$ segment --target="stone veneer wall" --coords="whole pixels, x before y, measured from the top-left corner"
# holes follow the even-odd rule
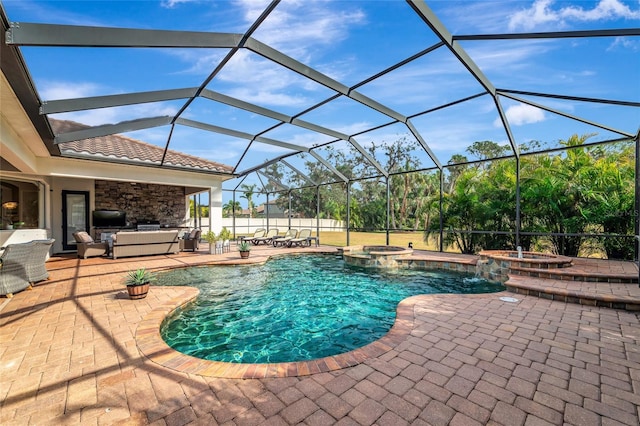
[[[185,200],[186,196],[184,187],[141,183],[95,180],[95,209],[114,209],[126,211],[128,221],[133,225],[139,220],[158,220],[161,225],[182,226],[186,213]]]

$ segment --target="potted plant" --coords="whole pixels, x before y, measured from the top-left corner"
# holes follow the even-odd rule
[[[150,283],[156,280],[155,274],[146,270],[145,268],[140,268],[134,271],[130,271],[127,276],[125,281],[130,299],[142,299],[146,297],[148,292]]]
[[[203,234],[202,238],[208,242],[209,246],[209,254],[214,254],[215,252],[216,243],[218,240],[218,236],[212,231],[210,230]]]
[[[249,243],[245,241],[243,241],[238,245],[238,249],[242,258],[248,258],[250,253],[251,247]]]
[[[219,240],[222,241],[222,251],[230,251],[230,240],[232,235],[230,231],[225,227],[223,227],[218,236]]]

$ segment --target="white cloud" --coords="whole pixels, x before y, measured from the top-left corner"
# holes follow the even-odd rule
[[[576,6],[570,6],[554,9],[554,0],[536,0],[530,8],[521,10],[513,14],[509,21],[509,30],[524,30],[526,31],[552,23],[562,26],[569,22],[588,22],[618,19],[640,19],[640,9],[634,10],[619,0],[601,0],[591,9],[586,9]]]
[[[279,4],[260,27],[254,37],[260,41],[289,54],[296,52],[295,57],[300,58],[306,56],[309,52],[308,46],[334,44],[345,38],[352,26],[365,24],[365,14],[352,3],[337,3],[338,7],[333,7],[336,3],[324,1],[308,1],[285,1]],[[245,21],[252,24],[263,11],[269,2],[267,1],[244,0],[237,2],[245,11]]]
[[[232,88],[224,90],[225,93],[237,98],[265,106],[285,106],[304,107],[310,103],[305,95],[303,89],[309,90],[314,88],[308,81],[300,76],[289,71],[270,61],[265,60],[245,50],[237,52],[217,77],[217,82],[233,84]]]
[[[640,42],[636,40],[633,40],[627,37],[616,37],[611,45],[607,50],[610,51],[614,50],[618,47],[632,51],[636,52],[640,50]]]
[[[538,108],[528,105],[520,103],[520,104],[508,107],[505,113],[510,125],[517,126],[544,121],[545,117],[544,111]],[[494,122],[494,126],[498,127],[502,126],[502,123],[498,117]]]
[[[519,69],[527,68],[531,58],[538,58],[545,54],[554,48],[553,43],[548,40],[529,40],[515,45],[512,43],[497,43],[484,46],[474,46],[466,51],[474,61],[485,73],[491,71],[512,72]]]
[[[351,135],[363,131],[372,127],[372,123],[365,121],[355,121],[348,124],[333,124],[326,126],[339,132],[343,133],[347,135]],[[358,140],[363,139],[363,135],[355,138]]]
[[[189,67],[174,74],[208,75],[221,61],[227,54],[226,50],[216,49],[170,49],[166,52],[179,60],[180,61],[189,64]]]
[[[95,95],[100,92],[101,86],[97,84],[88,82],[73,82],[51,81],[43,82],[41,91],[39,89],[39,94],[42,100],[53,100],[68,99],[81,98]]]
[[[106,124],[112,124],[137,119],[165,116],[174,116],[177,112],[177,108],[173,106],[161,103],[148,103],[114,108],[104,108],[71,112],[59,114],[52,114],[50,117],[61,120],[69,120],[91,126],[96,126]]]
[[[116,123],[123,120],[118,118],[118,115],[112,110],[98,109],[100,110],[91,110],[49,115],[51,117],[60,120],[69,120],[91,126],[96,126],[104,124]]]
[[[178,5],[183,3],[187,3],[192,2],[199,1],[201,0],[164,0],[162,1],[161,2],[161,6],[169,9],[174,8]]]
[[[166,103],[158,103],[156,102],[109,108],[103,108],[55,114],[50,117],[61,120],[69,120],[84,124],[91,126],[121,122],[137,118],[142,118],[162,116],[174,116],[177,112],[177,107]],[[83,98],[101,95],[105,93],[105,88],[100,85],[88,82],[45,82],[39,92],[40,96],[44,101]],[[113,93],[107,90],[106,91],[111,94]]]

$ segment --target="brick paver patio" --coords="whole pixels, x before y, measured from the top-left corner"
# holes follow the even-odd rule
[[[0,425],[63,424],[248,425],[252,424],[431,425],[639,425],[640,389],[640,331],[638,312],[570,303],[508,292],[479,295],[433,295],[412,297],[401,303],[403,330],[381,353],[355,361],[354,366],[298,376],[254,379],[230,379],[184,372],[189,366],[179,365],[169,368],[148,358],[140,350],[139,324],[168,303],[189,296],[189,288],[153,287],[146,300],[130,301],[121,282],[127,270],[143,266],[151,269],[192,265],[210,261],[238,263],[237,253],[212,256],[201,253],[122,259],[81,259],[57,257],[47,263],[52,278],[9,299],[0,299]],[[640,300],[638,284],[603,284],[602,291]],[[253,250],[249,261],[264,261],[270,254],[295,251],[266,247]],[[607,264],[580,260],[581,268],[601,271]],[[634,264],[611,262],[610,267],[638,274]],[[598,293],[600,284],[587,283],[579,291]],[[532,286],[553,286],[539,279],[529,279]],[[502,302],[501,295],[516,298],[517,302]],[[325,246],[302,251],[333,251]],[[569,287],[581,284],[561,282]]]

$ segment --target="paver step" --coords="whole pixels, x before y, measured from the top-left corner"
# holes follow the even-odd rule
[[[573,267],[552,269],[529,268],[512,266],[510,269],[510,275],[515,275],[524,276],[547,279],[594,282],[632,284],[638,284],[638,274],[616,273],[607,272],[607,273],[588,271]]]
[[[575,281],[551,279],[541,279],[537,277],[530,277],[514,275],[509,275],[509,279],[504,283],[508,291],[543,298],[577,304],[635,311],[640,311],[640,288],[636,286],[621,286],[617,283],[596,283],[592,281]]]

